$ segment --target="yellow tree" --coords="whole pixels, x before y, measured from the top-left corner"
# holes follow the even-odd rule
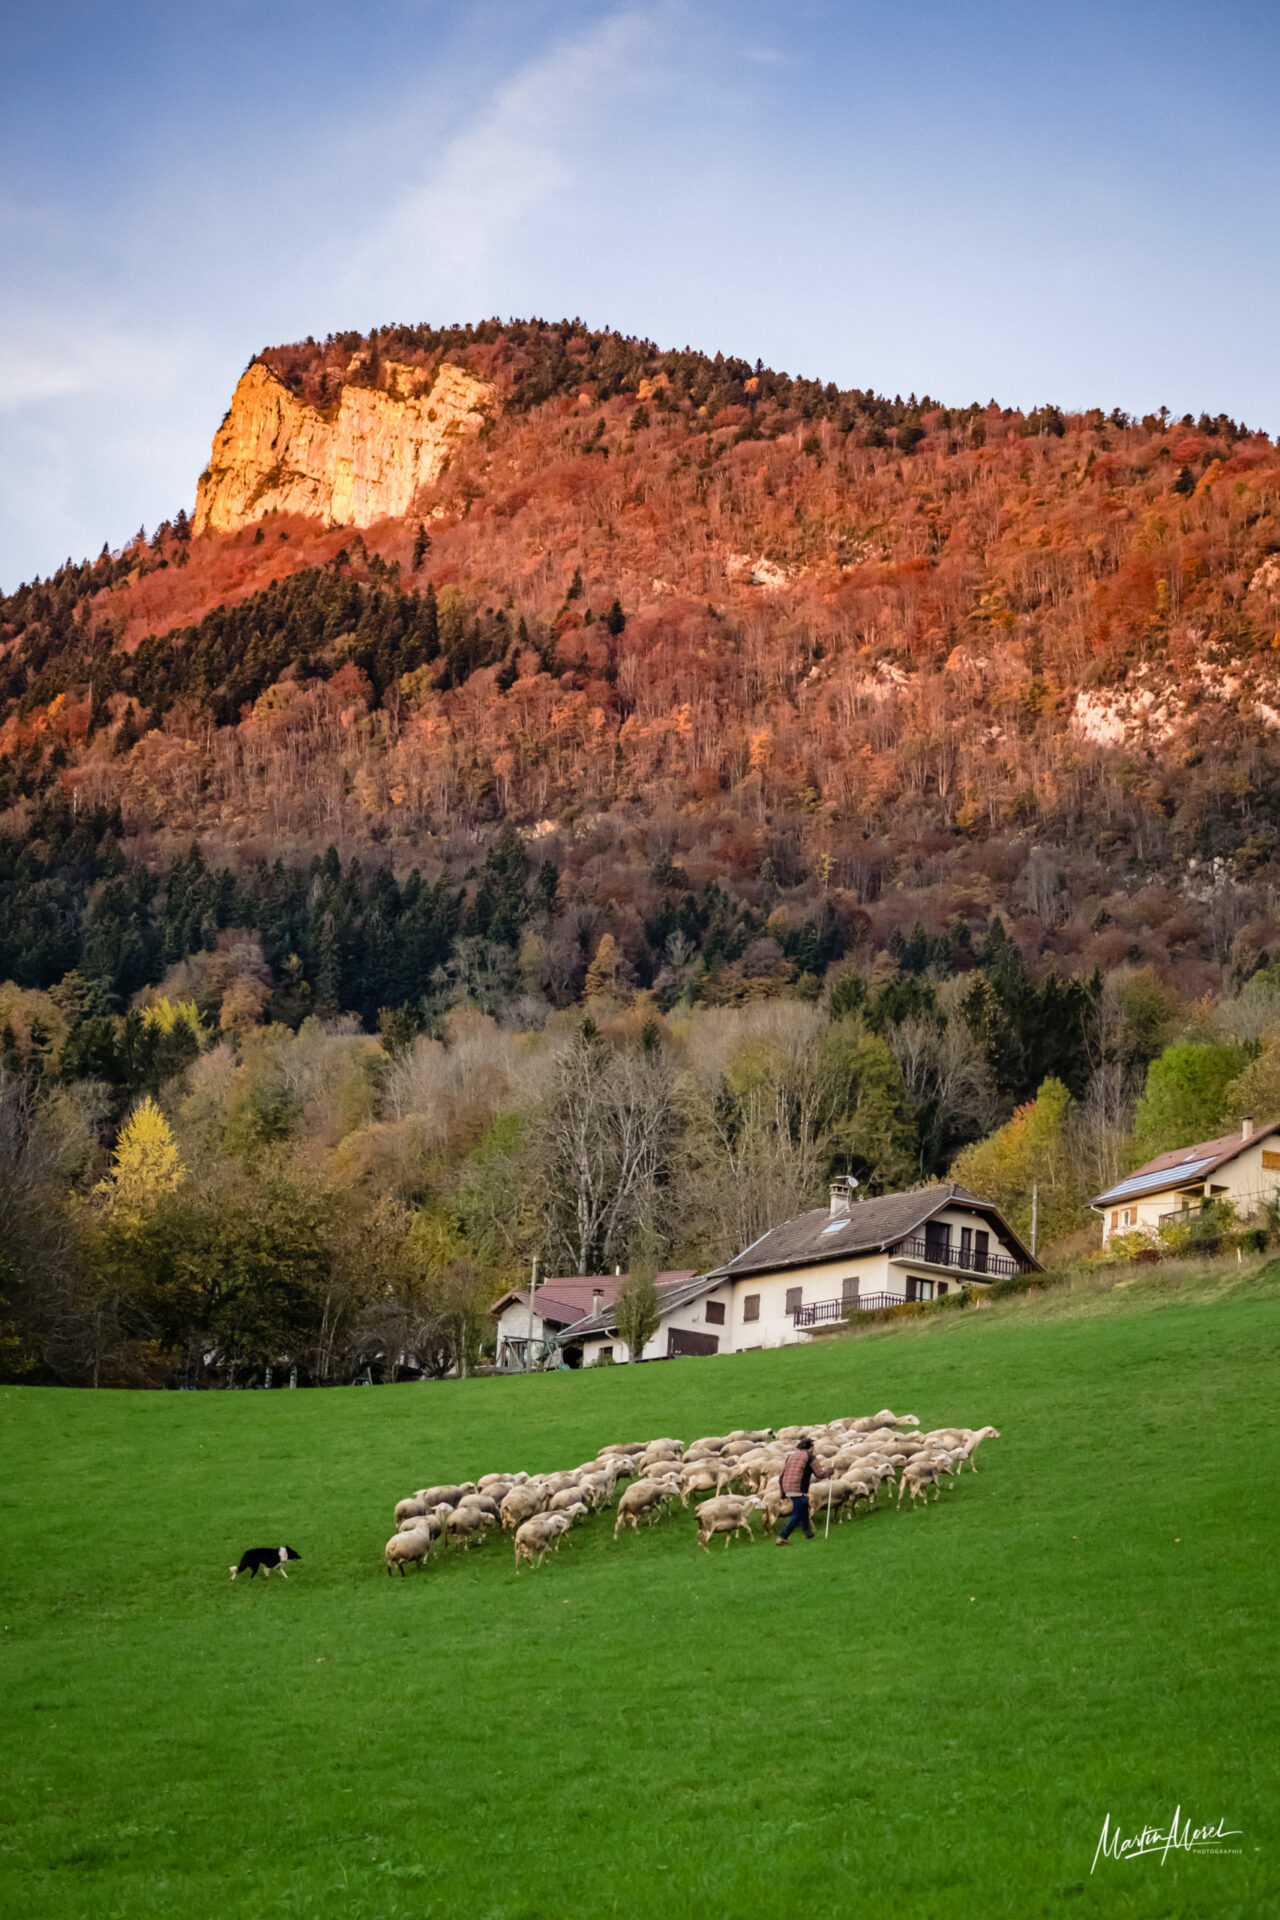
[[[140,1102],[121,1131],[109,1173],[99,1186],[113,1212],[138,1215],[175,1189],[187,1172],[179,1159],[178,1150],[168,1123],[155,1101],[149,1095]]]

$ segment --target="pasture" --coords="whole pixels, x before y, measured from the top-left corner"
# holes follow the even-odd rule
[[[1280,1270],[1234,1278],[1141,1279],[1125,1289],[1030,1301],[801,1349],[572,1375],[314,1393],[191,1395],[0,1389],[0,1705],[0,1908],[27,1916],[316,1916],[318,1920],[604,1920],[782,1920],[1194,1915],[1250,1920],[1279,1911],[1275,1598],[1280,1552],[1276,1403]],[[932,1424],[993,1422],[1003,1433],[927,1512],[884,1510],[831,1529],[831,1539],[696,1550],[692,1512],[613,1541],[611,1513],[579,1526],[539,1572],[514,1574],[509,1538],[435,1558],[424,1574],[388,1580],[381,1561],[394,1500],[420,1485],[500,1468],[572,1466],[607,1442],[871,1412],[886,1404]],[[1105,1815],[1127,1834],[1169,1822],[1177,1806],[1194,1822],[1241,1830],[1227,1854],[1092,1862]],[[227,1578],[244,1547],[285,1540],[303,1552],[288,1582]]]

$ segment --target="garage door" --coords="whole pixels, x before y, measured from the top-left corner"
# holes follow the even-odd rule
[[[718,1336],[671,1327],[668,1331],[668,1357],[687,1355],[706,1355],[718,1352]]]

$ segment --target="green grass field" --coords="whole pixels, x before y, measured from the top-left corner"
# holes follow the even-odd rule
[[[0,1910],[30,1916],[516,1917],[956,1920],[1093,1914],[1254,1920],[1280,1911],[1276,1805],[1280,1744],[1275,1686],[1280,1270],[1257,1275],[1145,1279],[788,1351],[578,1375],[310,1393],[196,1395],[2,1390]],[[578,1529],[540,1572],[515,1574],[505,1540],[390,1582],[380,1558],[394,1499],[421,1484],[500,1468],[572,1465],[607,1441],[873,1411],[885,1403],[931,1424],[995,1422],[1004,1436],[927,1512],[876,1512],[810,1545],[695,1548],[691,1514],[614,1543],[610,1516]],[[1178,1805],[1198,1825],[1224,1820],[1239,1853],[1091,1864],[1103,1822],[1166,1826]],[[282,1540],[305,1555],[290,1580],[231,1584],[226,1570],[245,1546]]]

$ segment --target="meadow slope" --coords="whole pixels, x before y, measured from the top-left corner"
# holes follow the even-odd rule
[[[0,1760],[0,1906],[27,1916],[294,1916],[757,1920],[892,1912],[895,1920],[1209,1914],[1242,1920],[1280,1911],[1276,1854],[1277,1727],[1273,1616],[1280,1444],[1270,1417],[1280,1336],[1280,1269],[1222,1288],[1139,1285],[1103,1298],[967,1315],[805,1349],[585,1375],[274,1395],[1,1391],[0,1653],[6,1735]],[[515,1575],[505,1542],[389,1582],[380,1564],[392,1501],[419,1484],[504,1466],[571,1465],[606,1441],[869,1411],[887,1403],[935,1423],[998,1424],[1004,1437],[927,1513],[879,1512],[812,1544],[696,1551],[691,1515],[615,1543],[605,1519],[578,1530],[540,1573]],[[1243,1832],[1229,1855],[1091,1865],[1105,1814],[1127,1831],[1168,1821],[1175,1809]],[[289,1583],[229,1584],[226,1568],[246,1545],[284,1539],[305,1555]]]

